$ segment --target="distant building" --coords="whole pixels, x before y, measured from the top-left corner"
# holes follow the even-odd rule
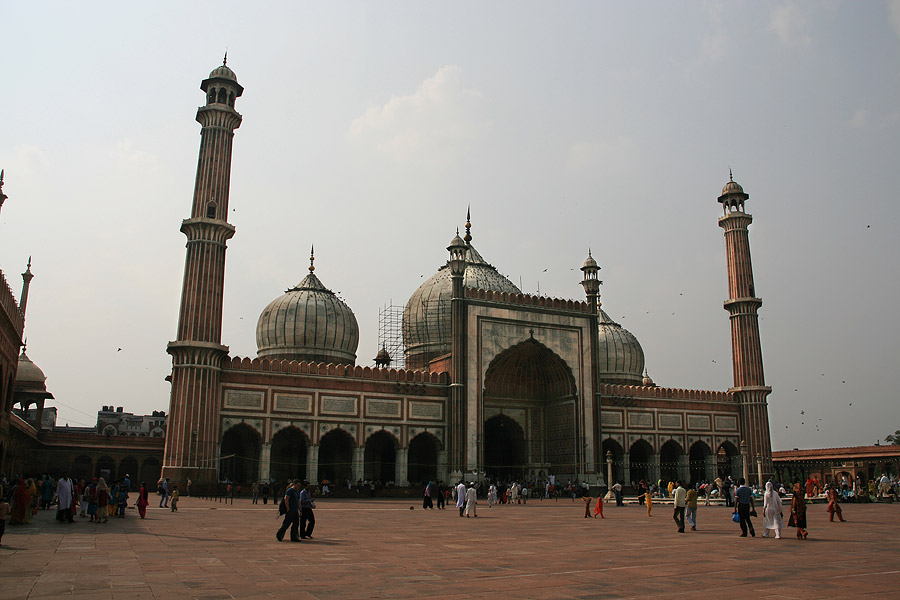
[[[900,474],[900,445],[875,445],[867,446],[778,451],[772,452],[776,475],[783,481],[799,482],[814,476],[825,483],[840,482],[844,475],[851,481],[859,477],[864,481],[877,478],[884,474],[891,476]]]
[[[98,413],[96,430],[100,434],[110,436],[121,436],[164,438],[167,418],[165,411],[154,411],[149,415],[136,415],[122,411],[123,407],[104,406]]]

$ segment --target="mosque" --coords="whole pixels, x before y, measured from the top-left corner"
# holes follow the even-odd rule
[[[257,324],[257,357],[232,357],[221,339],[226,244],[236,230],[227,222],[233,137],[243,118],[234,108],[244,89],[225,62],[200,83],[206,102],[196,111],[202,138],[191,211],[180,227],[188,242],[176,339],[167,345],[172,360],[170,409],[162,472],[176,483],[206,487],[226,478],[240,483],[268,477],[339,481],[373,479],[405,485],[432,479],[556,478],[602,485],[613,479],[628,485],[641,479],[710,479],[721,473],[762,475],[773,471],[766,398],[772,389],[765,385],[757,316],[762,300],[755,295],[748,237],[751,215],[744,211],[747,195],[738,183],[728,180],[718,200],[724,210],[718,224],[724,230],[729,298],[724,303],[732,324],[734,386],[723,392],[658,387],[644,372],[644,353],[637,339],[600,308],[598,264],[589,252],[581,267],[585,300],[567,300],[524,294],[474,247],[469,218],[463,237],[448,235],[447,261],[408,298],[401,321],[406,368],[390,368],[392,358],[383,348],[372,367],[356,366],[359,330],[353,310],[325,284],[340,279],[340,273],[317,274],[312,253],[306,276],[263,308]]]

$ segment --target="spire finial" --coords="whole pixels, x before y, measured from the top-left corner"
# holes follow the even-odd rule
[[[227,49],[226,49],[223,60],[223,66],[227,66]]]
[[[731,167],[729,165],[729,177],[731,182],[733,182],[733,176]]]
[[[310,257],[310,261],[309,272],[313,273],[315,269],[314,262],[315,258],[314,253],[314,245],[311,245]]]
[[[465,227],[466,229],[466,234],[463,238],[468,246],[472,240],[471,229],[470,206],[467,209],[467,214]]]

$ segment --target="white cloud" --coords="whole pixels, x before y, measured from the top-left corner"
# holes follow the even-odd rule
[[[770,18],[768,29],[775,32],[783,43],[790,45],[809,45],[811,41],[809,30],[809,17],[806,10],[792,1],[773,8]]]
[[[382,106],[372,107],[353,121],[348,132],[349,139],[360,146],[369,148],[398,162],[403,162],[413,158],[427,160],[432,157],[444,160],[465,141],[473,139],[484,124],[481,109],[483,98],[479,91],[462,87],[462,69],[454,64],[441,67],[432,77],[425,80],[412,95],[394,96]]]
[[[900,0],[888,0],[889,20],[892,27],[899,37],[900,35]]]

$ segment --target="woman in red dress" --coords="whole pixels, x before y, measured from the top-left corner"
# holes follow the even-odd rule
[[[797,539],[806,539],[808,533],[806,529],[806,501],[804,497],[803,490],[800,483],[796,483],[793,490],[791,505],[791,511],[795,527],[797,528]]]
[[[141,482],[136,505],[141,519],[144,519],[146,515],[146,509],[149,503],[148,495],[148,491],[145,482]]]

